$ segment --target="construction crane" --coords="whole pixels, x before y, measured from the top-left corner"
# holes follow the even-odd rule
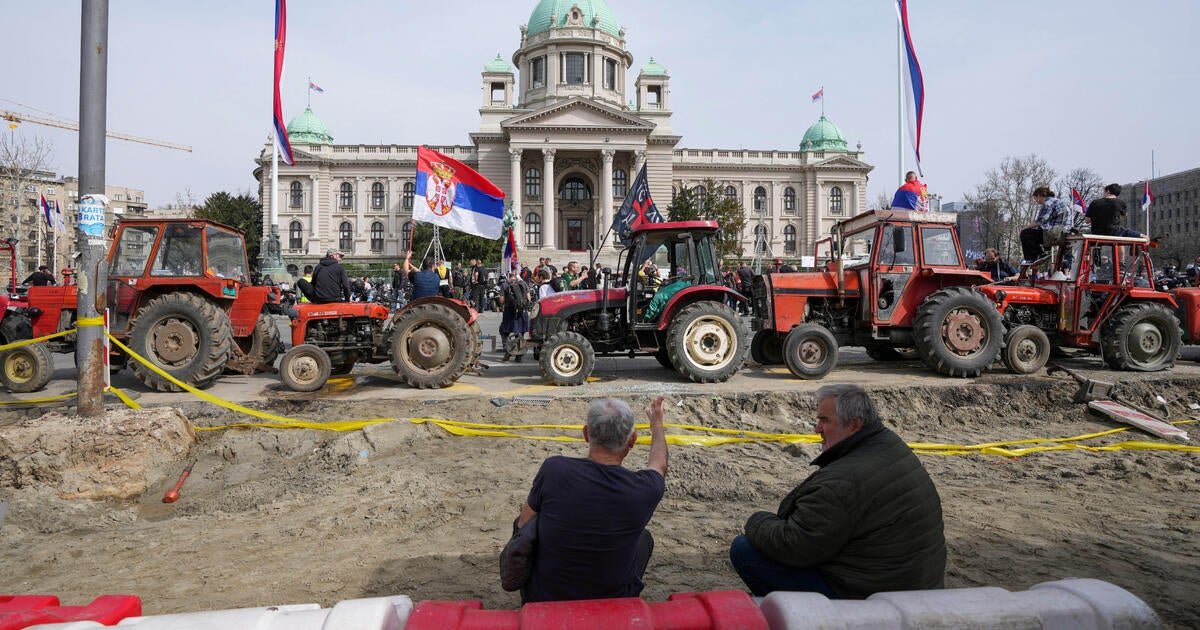
[[[0,118],[8,121],[11,128],[15,128],[19,123],[26,122],[60,128],[74,131],[78,131],[79,127],[76,122],[52,118],[46,118],[5,110],[0,110]],[[106,136],[114,139],[140,143],[171,149],[192,153],[192,148],[188,146],[106,130]]]

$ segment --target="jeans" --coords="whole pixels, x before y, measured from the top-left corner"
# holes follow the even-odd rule
[[[733,541],[730,548],[730,559],[735,569],[752,594],[760,597],[774,591],[803,592],[812,592],[822,594],[830,598],[835,598],[834,594],[817,569],[810,567],[801,568],[788,566],[774,561],[764,556],[753,547],[744,535],[739,535]]]

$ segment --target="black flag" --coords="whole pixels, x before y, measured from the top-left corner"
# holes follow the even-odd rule
[[[633,182],[619,210],[615,216],[611,228],[624,245],[629,246],[629,235],[633,228],[643,223],[665,222],[664,218],[652,200],[648,186],[646,171],[647,166],[643,165]]]

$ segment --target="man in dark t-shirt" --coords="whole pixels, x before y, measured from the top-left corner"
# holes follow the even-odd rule
[[[1123,187],[1114,183],[1106,186],[1104,197],[1091,202],[1086,211],[1086,216],[1091,225],[1091,233],[1099,235],[1141,237],[1141,233],[1122,227],[1120,223],[1127,213],[1126,203],[1119,197]]]
[[[667,467],[667,451],[663,421],[663,397],[657,397],[647,412],[652,437],[647,469],[634,472],[621,464],[637,440],[633,413],[624,401],[609,398],[591,402],[583,435],[589,446],[588,458],[550,457],[543,462],[519,517],[517,526],[523,526],[535,516],[538,536],[532,571],[522,591],[523,602],[575,600],[639,596],[643,588],[642,578],[653,549],[653,539],[645,528],[664,493]]]

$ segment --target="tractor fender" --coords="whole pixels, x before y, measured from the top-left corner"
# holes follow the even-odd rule
[[[748,299],[739,293],[727,287],[716,285],[701,285],[686,288],[680,291],[673,296],[664,308],[662,313],[658,320],[657,331],[664,331],[668,328],[676,312],[689,304],[700,301],[714,301],[724,304],[727,298],[732,298],[742,303]]]
[[[1126,301],[1134,301],[1157,302],[1166,304],[1170,309],[1175,310],[1179,307],[1172,293],[1164,293],[1152,288],[1135,287],[1129,290]]]
[[[478,318],[479,314],[475,309],[462,300],[447,298],[440,296],[434,296],[419,299],[408,303],[400,312],[414,305],[427,304],[436,304],[444,306],[454,311],[466,321],[467,326],[471,326]]]
[[[267,304],[279,304],[281,291],[277,287],[267,286],[242,286],[237,296],[228,312],[233,330],[233,336],[238,338],[250,336],[253,332],[260,314],[265,313]]]

